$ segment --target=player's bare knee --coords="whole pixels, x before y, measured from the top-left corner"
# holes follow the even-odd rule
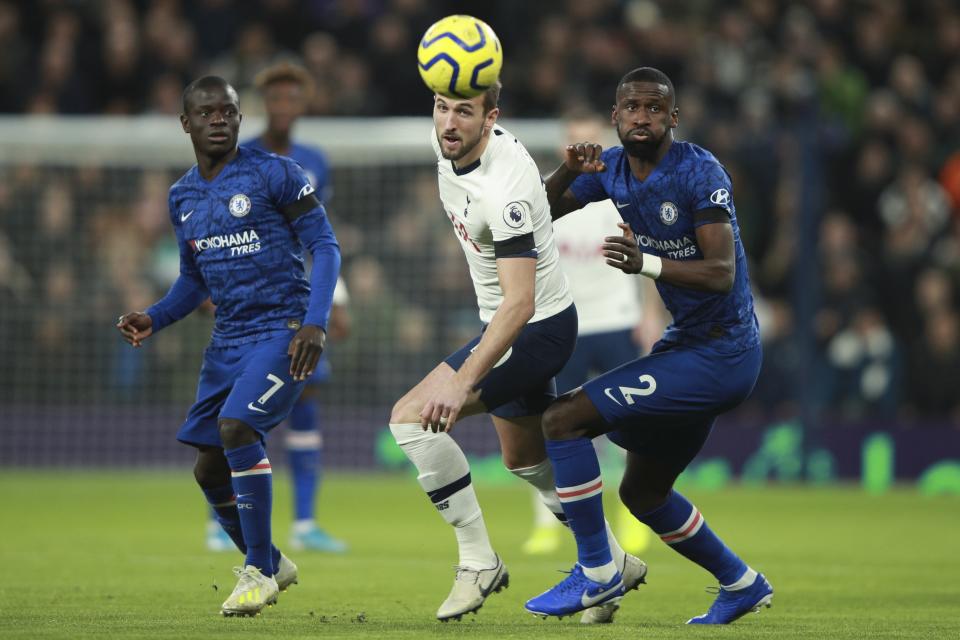
[[[566,440],[581,437],[583,436],[583,431],[570,414],[566,407],[566,403],[562,401],[557,401],[548,408],[543,415],[542,422],[542,428],[544,436],[547,440]]]
[[[224,418],[219,421],[219,429],[221,440],[225,449],[233,449],[252,444],[260,441],[260,436],[253,428],[242,421],[236,419]]]
[[[397,424],[420,423],[419,408],[415,403],[410,400],[409,393],[395,403],[392,409],[390,419],[390,424]]]
[[[502,451],[502,461],[506,469],[512,473],[519,469],[523,469],[536,466],[543,461],[542,450],[539,454],[523,451]]]
[[[194,467],[194,477],[199,486],[206,488],[215,488],[230,484],[231,480],[230,470],[220,448],[204,448],[199,451]]]
[[[625,482],[621,482],[619,489],[619,495],[621,500],[634,516],[639,516],[654,510],[665,503],[668,497],[669,491],[665,494],[661,491],[646,487],[641,487]]]

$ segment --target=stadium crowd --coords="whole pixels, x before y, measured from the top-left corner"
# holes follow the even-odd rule
[[[413,60],[418,37],[433,20],[454,10],[484,18],[499,33],[505,52],[503,118],[554,118],[583,107],[607,114],[618,78],[635,65],[659,66],[676,82],[681,112],[680,138],[704,143],[730,170],[765,341],[764,373],[747,411],[778,418],[796,413],[800,403],[814,403],[816,412],[845,420],[895,417],[907,423],[960,426],[960,134],[960,6],[947,0],[669,2],[649,0],[594,0],[436,3],[425,0],[200,0],[0,1],[0,112],[11,114],[179,114],[182,87],[202,72],[221,74],[249,95],[255,73],[282,57],[301,60],[317,82],[311,116],[425,116],[429,108]],[[158,402],[170,398],[172,386],[132,384],[150,371],[194,370],[196,348],[186,332],[151,354],[152,367],[125,351],[110,331],[110,320],[119,310],[146,306],[144,283],[160,294],[176,274],[177,256],[166,215],[166,189],[177,176],[160,171],[7,164],[0,171],[0,340],[15,365],[0,368],[0,380],[19,402],[96,398],[99,390],[129,388]],[[358,321],[352,338],[333,352],[338,387],[354,388],[361,383],[383,403],[476,329],[471,286],[438,205],[433,168],[428,167],[397,179],[378,207],[350,201],[358,180],[348,172],[334,173],[334,222],[345,251],[344,267]],[[76,362],[107,361],[101,373],[59,389],[49,373]],[[258,100],[246,99],[245,111],[256,112]],[[556,159],[546,158],[540,170],[549,171]]]

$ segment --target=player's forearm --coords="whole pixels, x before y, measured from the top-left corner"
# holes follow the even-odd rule
[[[579,174],[569,169],[565,163],[561,163],[559,167],[549,176],[544,181],[548,202],[550,204],[552,220],[556,220],[576,209],[563,201],[563,196],[567,191]]]
[[[152,331],[156,332],[188,315],[205,301],[209,296],[209,292],[204,283],[194,276],[181,273],[164,297],[145,311],[152,318]]]
[[[311,292],[307,310],[304,320],[304,324],[313,324],[326,329],[328,324],[332,306],[334,293],[341,262],[341,256],[338,244],[334,241],[330,243],[325,243],[319,246],[312,252],[313,264],[311,274]]]
[[[303,323],[316,325],[326,329],[328,323],[341,262],[340,248],[331,226],[321,206],[316,209],[302,216],[293,223],[293,227],[304,246],[311,254],[313,261],[311,276],[311,292],[307,310]]]
[[[496,312],[475,350],[466,360],[457,375],[472,388],[491,370],[517,338],[523,328],[533,316],[535,307],[533,299],[524,297],[515,300],[505,299]]]
[[[732,290],[736,271],[735,261],[716,258],[684,261],[662,259],[662,268],[658,280],[672,285],[706,292],[723,294],[728,293]]]

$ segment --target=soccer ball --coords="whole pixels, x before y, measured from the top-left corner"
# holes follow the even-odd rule
[[[420,42],[418,49],[418,65],[420,74],[429,89],[445,97],[467,99],[481,94],[497,81],[502,64],[503,57],[500,42],[492,28],[481,20],[465,15],[451,15],[440,20],[428,28]]]

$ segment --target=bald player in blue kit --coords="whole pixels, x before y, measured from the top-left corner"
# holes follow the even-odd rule
[[[126,341],[136,348],[157,331],[189,314],[209,297],[217,307],[211,345],[205,350],[196,400],[176,438],[198,449],[194,475],[221,524],[246,557],[235,589],[222,606],[224,616],[253,615],[276,601],[279,592],[297,581],[297,567],[271,543],[272,470],[264,448],[264,436],[285,418],[320,360],[340,262],[339,247],[323,207],[303,169],[293,160],[237,145],[241,115],[237,92],[222,78],[205,75],[184,90],[181,126],[190,136],[198,163],[169,189],[169,210],[180,251],[180,274],[165,297],[145,311],[123,314],[116,325]],[[313,267],[309,281],[304,273],[303,247],[312,254]]]
[[[714,156],[697,145],[672,139],[680,117],[671,80],[659,70],[647,67],[631,70],[619,82],[612,118],[622,145],[601,152],[599,144],[583,143],[567,146],[564,163],[545,181],[554,220],[591,202],[611,199],[620,212],[622,235],[607,237],[603,252],[609,266],[653,279],[673,321],[650,354],[603,374],[557,400],[543,415],[543,427],[561,501],[578,544],[578,562],[566,580],[525,604],[528,610],[539,615],[569,616],[608,588],[615,571],[606,545],[598,466],[591,439],[603,434],[629,453],[619,495],[630,511],[675,550],[711,573],[720,584],[718,596],[706,614],[689,619],[690,624],[726,624],[771,603],[773,590],[766,578],[748,566],[714,534],[697,508],[672,488],[678,476],[700,451],[718,416],[740,404],[751,393],[760,371],[761,347],[729,176]]]

